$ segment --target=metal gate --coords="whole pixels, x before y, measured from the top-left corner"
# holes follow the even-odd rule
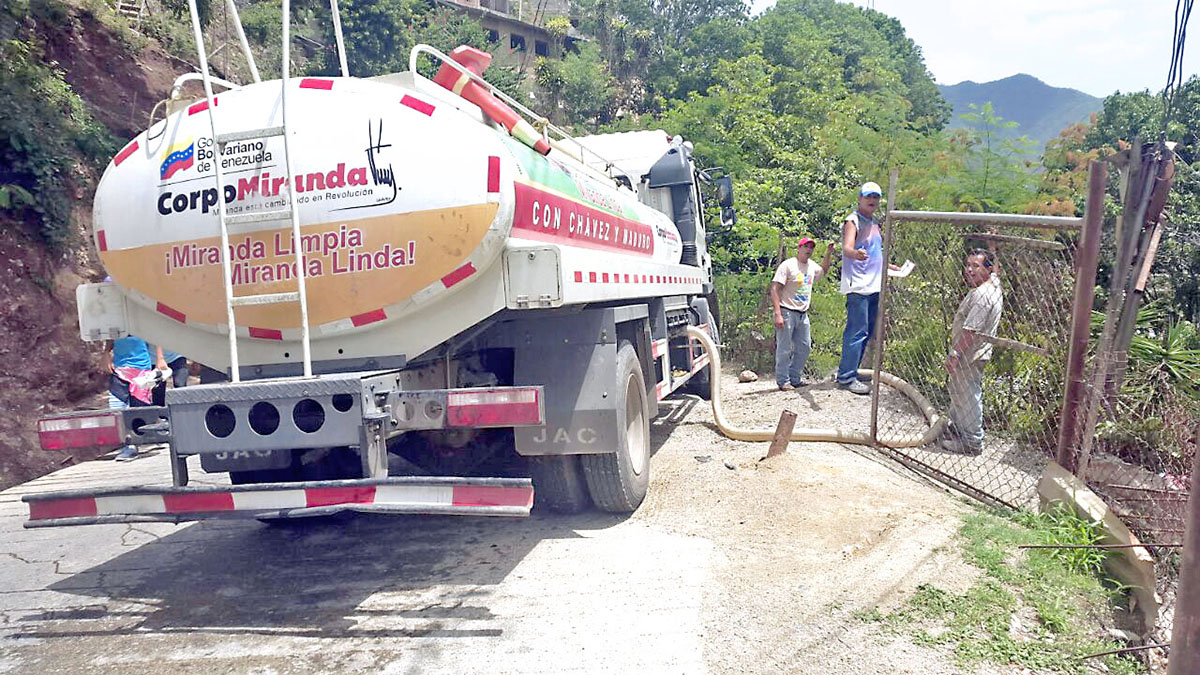
[[[990,272],[998,277],[1004,298],[998,330],[981,338],[991,345],[991,358],[982,369],[984,440],[978,452],[945,448],[939,441],[917,448],[891,448],[877,442],[881,450],[905,464],[987,503],[1014,509],[1036,507],[1036,487],[1044,467],[1054,456],[1064,388],[1075,280],[1075,250],[1084,219],[1075,218],[996,214],[890,211],[885,226],[885,259],[898,265],[913,262],[911,275],[888,278],[881,294],[878,328],[882,327],[881,346],[863,362],[906,380],[948,417],[951,404],[947,365],[954,315],[970,289],[964,277],[964,260],[970,251],[987,251],[995,258]],[[929,424],[910,401],[875,382],[872,395],[872,439],[922,432]],[[956,436],[949,429],[944,438]]]

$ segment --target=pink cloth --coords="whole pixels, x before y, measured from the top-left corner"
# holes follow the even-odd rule
[[[120,379],[128,384],[131,397],[135,398],[144,403],[148,404],[152,403],[152,388],[135,384],[135,379],[139,378],[146,374],[151,372],[151,370],[132,367],[118,367],[114,370]]]

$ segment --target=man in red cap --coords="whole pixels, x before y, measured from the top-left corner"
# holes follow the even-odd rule
[[[773,308],[776,343],[775,376],[779,389],[785,391],[809,384],[802,375],[811,350],[810,323],[807,314],[810,304],[814,284],[828,272],[834,246],[831,242],[826,250],[823,262],[819,265],[810,258],[817,243],[813,240],[804,236],[798,243],[796,256],[783,261],[779,266],[771,283],[769,291]]]

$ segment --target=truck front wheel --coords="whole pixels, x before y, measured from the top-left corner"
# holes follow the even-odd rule
[[[621,342],[616,361],[617,370],[616,407],[618,426],[618,446],[613,453],[584,455],[580,457],[589,491],[596,506],[604,511],[626,513],[634,511],[644,500],[649,485],[650,438],[647,393],[641,367],[634,346],[628,342]]]

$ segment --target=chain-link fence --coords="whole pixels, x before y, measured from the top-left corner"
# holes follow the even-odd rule
[[[1075,273],[1073,262],[1077,230],[992,224],[978,225],[912,220],[891,225],[889,257],[897,266],[911,260],[915,265],[909,277],[891,279],[882,307],[884,333],[882,369],[910,383],[949,422],[941,438],[920,448],[891,449],[889,453],[987,501],[1015,508],[1036,507],[1036,486],[1046,462],[1053,458],[1062,398]],[[928,427],[926,418],[902,397],[887,396],[880,387],[876,427],[882,446],[888,437],[910,436]],[[870,367],[870,354],[863,367]]]
[[[1096,366],[1109,357],[1099,354],[1091,358],[1085,408],[1078,413],[1083,423],[1094,425],[1094,432],[1085,435],[1077,473],[1146,546],[1155,559],[1156,590],[1161,600],[1153,642],[1169,642],[1174,620],[1176,589],[1181,567],[1180,548],[1185,540],[1187,502],[1196,452],[1197,424],[1200,417],[1197,402],[1159,369],[1138,361],[1138,355],[1133,356],[1124,386],[1114,389],[1110,378],[1095,378]]]

